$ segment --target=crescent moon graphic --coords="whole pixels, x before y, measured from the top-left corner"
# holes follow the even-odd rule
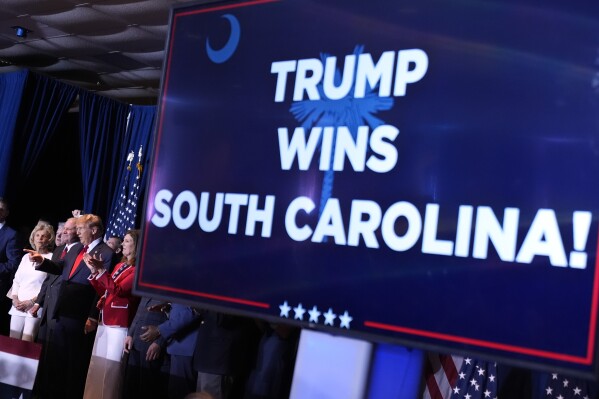
[[[206,49],[209,59],[213,62],[218,64],[223,63],[229,59],[234,53],[237,48],[239,42],[240,36],[240,26],[239,22],[236,17],[230,14],[226,14],[221,16],[229,21],[231,28],[231,33],[229,38],[225,46],[218,50],[214,50],[211,46],[208,37],[206,40]]]

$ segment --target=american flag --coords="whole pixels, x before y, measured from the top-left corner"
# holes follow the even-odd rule
[[[459,356],[448,355],[429,352],[425,360],[425,372],[424,370],[425,386],[423,399],[446,399],[450,398],[458,380],[458,372],[462,366],[463,358]]]
[[[112,236],[124,237],[126,231],[134,228],[135,224],[141,183],[143,147],[139,146],[138,157],[136,165],[136,172],[131,173],[132,169],[132,163],[134,159],[134,151],[130,152],[127,158],[127,164],[124,182],[119,195],[119,199],[116,207],[112,212],[106,232],[106,239]]]
[[[463,361],[458,377],[457,383],[453,389],[452,399],[475,399],[484,398],[497,399],[498,386],[497,375],[497,363],[481,361],[466,357]]]
[[[573,398],[580,399],[590,399],[589,391],[590,389],[590,382],[576,378],[560,375],[556,373],[552,373],[549,377],[545,391],[545,397],[549,399],[569,399]]]

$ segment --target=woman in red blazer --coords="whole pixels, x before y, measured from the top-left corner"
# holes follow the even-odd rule
[[[111,274],[102,268],[102,261],[89,256],[84,259],[91,272],[89,279],[90,283],[101,297],[98,303],[102,319],[97,331],[89,367],[84,395],[84,399],[101,398],[119,399],[121,395],[124,366],[122,359],[125,339],[127,335],[127,331],[139,305],[140,298],[132,295],[132,291],[134,276],[136,248],[139,235],[139,230],[129,230],[125,235],[122,245],[123,260],[117,264]]]

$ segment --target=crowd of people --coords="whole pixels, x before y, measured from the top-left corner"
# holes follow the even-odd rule
[[[0,197],[0,290],[7,295],[0,295],[0,333],[15,339],[38,342],[43,346],[32,397],[43,399],[64,398],[136,398],[161,398],[266,399],[288,397],[299,334],[296,328],[165,301],[159,298],[139,297],[133,293],[137,249],[140,238],[139,230],[130,230],[122,237],[106,237],[102,220],[98,215],[73,213],[73,217],[57,225],[56,233],[51,224],[42,220],[31,231],[28,248],[23,247],[16,232],[6,224],[9,211],[7,202]]]

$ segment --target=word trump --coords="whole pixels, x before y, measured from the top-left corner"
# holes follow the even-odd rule
[[[372,249],[380,249],[382,245],[396,253],[416,249],[419,242],[422,254],[487,259],[492,247],[501,261],[529,264],[537,257],[546,257],[552,266],[586,269],[587,263],[586,247],[592,219],[591,211],[574,211],[572,219],[573,249],[568,256],[556,214],[553,209],[539,209],[526,230],[523,240],[518,240],[518,234],[522,229],[519,208],[505,208],[499,217],[489,206],[459,205],[453,239],[438,238],[440,206],[434,203],[426,204],[423,213],[412,203],[405,201],[395,202],[386,209],[382,209],[379,204],[372,200],[355,199],[345,205],[345,213],[339,198],[329,198],[319,216],[314,213],[316,206],[312,198],[301,196],[294,199],[288,204],[284,213],[284,225],[287,236],[297,242],[331,243],[339,246],[364,247]],[[162,189],[155,195],[151,223],[158,228],[165,228],[172,223],[178,230],[186,230],[195,225],[203,232],[221,234],[255,236],[260,225],[259,236],[270,239],[275,221],[275,196],[267,195],[262,200],[258,194],[224,193],[201,192],[199,199],[192,191],[186,190],[175,196],[170,190]],[[396,228],[398,223],[408,226],[400,233]]]
[[[397,51],[389,51],[383,52],[378,61],[374,62],[371,54],[367,53],[356,55],[346,55],[340,82],[336,86],[335,79],[337,67],[337,57],[332,56],[327,58],[324,63],[316,58],[295,60],[279,61],[271,63],[271,73],[276,75],[275,103],[285,101],[288,77],[295,73],[295,81],[293,91],[293,101],[302,101],[305,94],[309,100],[321,100],[318,85],[322,84],[324,96],[332,101],[344,98],[349,95],[352,89],[354,98],[364,98],[367,92],[367,84],[373,89],[378,86],[378,97],[405,96],[407,85],[421,80],[427,72],[428,66],[428,56],[422,49],[409,49]]]

